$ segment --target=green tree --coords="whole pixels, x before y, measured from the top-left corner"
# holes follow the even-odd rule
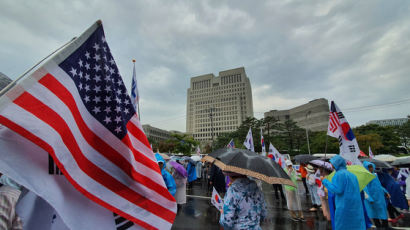
[[[174,137],[167,142],[170,143],[174,145],[172,152],[177,153],[183,153],[184,155],[188,155],[190,156],[195,149],[199,144],[199,141],[195,140],[194,139],[192,136],[185,134],[180,134],[175,133],[171,134],[172,137]]]
[[[382,143],[382,139],[380,135],[376,133],[364,134],[359,134],[361,133],[357,134],[356,133],[356,138],[359,145],[359,147],[362,151],[367,153],[368,155],[368,147],[371,146],[372,151],[377,152],[384,147]]]
[[[381,144],[384,146],[380,147],[377,151],[374,151],[375,154],[391,154],[398,153],[399,149],[398,147],[400,144],[400,138],[396,131],[394,127],[386,127],[380,126],[376,124],[368,124],[370,125],[365,125],[354,128],[353,131],[356,136],[359,135],[378,134],[381,138]],[[371,146],[372,148],[373,150],[373,146]],[[365,147],[363,148],[367,148],[369,147]]]

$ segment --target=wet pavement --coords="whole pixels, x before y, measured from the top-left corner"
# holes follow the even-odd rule
[[[304,216],[306,220],[305,222],[296,222],[291,220],[288,209],[287,208],[286,201],[282,201],[281,198],[276,199],[271,185],[265,183],[262,185],[268,209],[268,214],[267,218],[261,225],[262,229],[289,230],[289,229],[300,230],[331,230],[331,223],[324,218],[321,211],[312,212],[308,211],[311,207],[310,197],[305,197],[304,190],[302,183],[299,188],[304,195],[301,196],[302,207]],[[211,193],[208,193],[206,184],[198,181],[194,184],[193,189],[187,191],[187,204],[183,205],[179,211],[173,225],[172,229],[220,229],[218,222],[219,218],[219,213],[216,208],[212,205],[210,199]],[[404,219],[399,220],[397,223],[391,226],[399,229],[403,229],[402,227],[410,228],[410,214],[406,213]]]

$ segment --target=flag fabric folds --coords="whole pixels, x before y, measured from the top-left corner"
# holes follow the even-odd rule
[[[216,190],[214,186],[213,189],[212,196],[211,200],[211,202],[218,210],[222,210],[223,208],[223,201],[222,199]]]
[[[133,105],[137,115],[139,116],[139,94],[137,82],[136,76],[135,61],[134,59],[133,62],[133,74],[132,78],[131,95],[131,101]]]
[[[176,205],[175,200],[166,187],[154,156],[118,70],[106,41],[102,25],[99,20],[79,37],[33,73],[0,97],[0,123],[8,128],[9,132],[17,134],[39,147],[42,151],[26,151],[26,155],[22,156],[32,160],[34,165],[37,159],[48,158],[47,152],[69,182],[83,195],[101,206],[125,218],[146,229],[170,229],[176,215]],[[48,201],[61,216],[64,222],[68,218],[62,215],[61,206],[64,202],[56,191],[42,191],[42,198]],[[21,179],[23,175],[15,180],[37,194],[41,186]],[[23,162],[8,170],[15,170],[14,175],[25,174]],[[38,164],[37,171],[48,171]],[[6,158],[14,157],[12,148]],[[9,138],[9,142],[15,142],[14,138]]]
[[[286,161],[285,157],[281,154],[280,153],[272,144],[273,143],[270,143],[269,148],[269,152],[268,157],[272,159],[277,163],[283,168],[285,167],[285,161]]]
[[[252,134],[251,128],[250,128],[247,135],[245,140],[244,143],[243,143],[246,148],[251,151],[254,152],[254,146]]]
[[[373,153],[372,152],[370,145],[369,148],[369,158],[373,159],[374,157]]]
[[[235,148],[234,140],[232,139],[231,139],[227,146],[229,148]]]
[[[261,131],[261,148],[262,146],[261,154],[264,156],[266,156],[266,149],[263,135],[262,128]]]
[[[339,142],[340,154],[343,158],[355,164],[361,165],[361,161],[357,159],[360,153],[360,150],[357,141],[353,132],[350,126],[345,117],[341,111],[333,101],[331,103],[329,117],[329,121],[327,135],[338,138]]]

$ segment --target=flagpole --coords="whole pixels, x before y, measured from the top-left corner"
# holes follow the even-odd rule
[[[21,79],[28,73],[38,66],[40,64],[45,60],[63,48],[69,44],[77,38],[76,36],[69,41],[51,53],[44,58],[29,69],[26,71],[16,79],[10,83],[4,88],[0,91],[0,96],[1,96],[5,93],[12,87]]]
[[[137,107],[138,119],[141,120],[140,114],[139,101],[138,99]],[[134,67],[134,73],[135,71],[135,64],[136,60],[134,59],[132,60]]]

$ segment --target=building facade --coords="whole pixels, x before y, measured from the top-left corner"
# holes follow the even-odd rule
[[[313,100],[308,103],[304,104],[288,110],[272,110],[268,112],[264,113],[264,117],[273,117],[281,122],[285,122],[287,120],[292,120],[296,122],[299,127],[313,131],[323,131],[327,130],[328,126],[329,116],[329,107],[328,100],[323,98]]]
[[[158,142],[167,140],[171,138],[171,132],[161,129],[157,128],[147,124],[143,125],[142,126],[144,131],[147,137],[148,138],[152,140]]]
[[[233,69],[219,72],[219,76],[215,77],[214,74],[207,74],[191,78],[190,87],[187,91],[187,113],[186,130],[188,134],[192,135],[194,139],[202,142],[211,141],[213,137],[215,138],[222,133],[235,131],[247,117],[253,117],[253,105],[250,81],[245,72],[245,70],[242,66],[241,68]]]
[[[399,118],[395,119],[391,119],[377,120],[373,120],[366,123],[368,124],[376,124],[382,126],[400,126],[406,123],[409,119],[410,118]]]

